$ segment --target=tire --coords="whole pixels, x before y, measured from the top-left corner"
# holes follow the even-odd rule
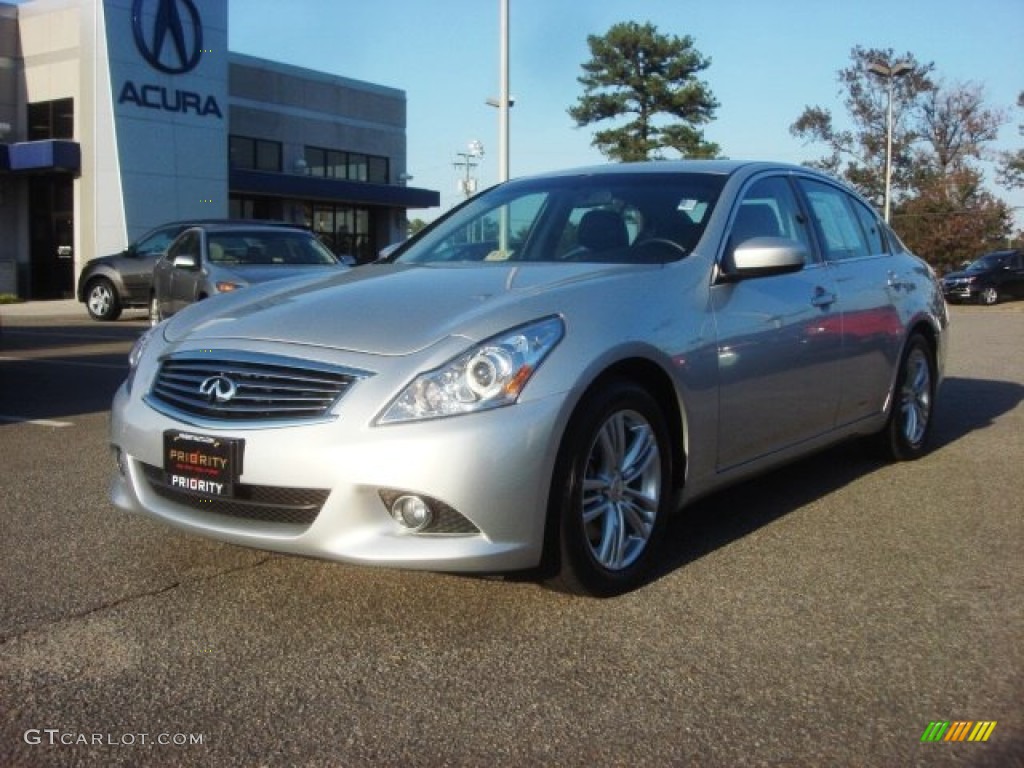
[[[931,346],[921,334],[915,334],[910,337],[902,358],[896,380],[888,420],[885,427],[877,436],[878,447],[883,457],[893,461],[914,460],[924,455],[935,412],[936,376],[935,356]]]
[[[86,293],[86,307],[89,314],[95,321],[114,321],[120,317],[122,309],[117,292],[110,280],[101,277],[93,280],[88,285]]]
[[[556,558],[549,586],[563,591],[594,596],[611,596],[638,587],[647,577],[656,558],[672,502],[672,467],[671,444],[663,415],[656,401],[644,389],[627,381],[615,380],[585,398],[576,410],[560,446],[550,494],[548,535],[558,537],[556,542],[549,541],[549,554]]]
[[[999,294],[997,288],[989,286],[980,290],[978,294],[978,303],[987,306],[991,306],[997,304],[999,300]]]

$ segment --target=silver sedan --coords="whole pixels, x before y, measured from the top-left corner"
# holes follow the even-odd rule
[[[254,547],[365,564],[465,572],[529,570],[561,589],[595,595],[619,594],[649,579],[668,517],[680,507],[725,485],[842,440],[864,436],[893,460],[915,459],[925,452],[945,360],[947,312],[936,277],[854,192],[825,176],[801,167],[717,161],[621,165],[579,170],[508,182],[469,200],[379,262],[337,274],[256,286],[187,308],[145,335],[132,351],[130,374],[114,401],[110,436],[118,459],[112,498],[121,509],[142,512],[191,532]]]
[[[207,222],[191,227],[180,233],[156,262],[152,274],[153,288],[150,300],[150,318],[154,324],[194,302],[219,294],[233,291],[258,283],[341,267],[341,261],[310,232],[305,229],[277,224],[250,224]]]

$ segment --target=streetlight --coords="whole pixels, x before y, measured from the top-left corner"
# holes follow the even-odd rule
[[[874,62],[868,66],[868,72],[886,80],[887,86],[886,152],[885,161],[884,220],[888,223],[890,219],[890,202],[892,159],[892,132],[893,114],[892,110],[893,94],[893,83],[896,78],[910,74],[914,69],[908,61],[899,61],[893,64]]]
[[[477,186],[475,178],[471,177],[471,170],[475,168],[479,165],[479,158],[483,157],[484,153],[484,149],[482,143],[477,140],[469,141],[466,152],[457,152],[456,156],[462,159],[453,163],[453,166],[457,169],[464,169],[465,173],[464,178],[459,180],[459,188],[468,199],[476,190]]]

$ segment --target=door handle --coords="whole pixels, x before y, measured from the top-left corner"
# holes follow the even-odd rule
[[[811,300],[811,304],[816,307],[822,308],[826,308],[832,305],[838,298],[834,292],[828,291],[824,288],[819,286],[815,288],[814,295]]]

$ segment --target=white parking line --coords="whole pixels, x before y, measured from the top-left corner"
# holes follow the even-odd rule
[[[58,428],[64,428],[74,426],[73,422],[68,422],[43,419],[31,419],[23,417],[11,416],[0,414],[0,422],[15,423],[25,423],[38,426],[42,426]]]

